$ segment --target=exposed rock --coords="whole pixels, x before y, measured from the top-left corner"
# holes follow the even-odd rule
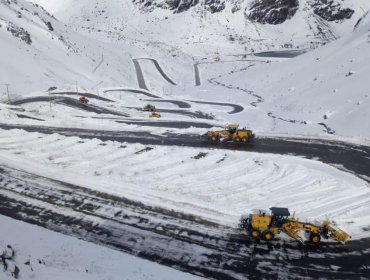
[[[205,2],[204,4],[207,10],[208,10],[212,13],[220,12],[221,11],[225,9],[225,1],[223,0],[205,0]]]
[[[19,38],[25,42],[30,45],[32,44],[31,36],[30,35],[26,30],[21,27],[17,26],[14,24],[10,22],[9,22],[7,27],[7,31],[11,32],[13,36]]]
[[[143,0],[133,0],[134,3],[140,5],[142,9],[150,12],[151,11],[158,7],[159,8],[173,10],[174,13],[180,13],[188,10],[192,7],[196,6],[200,4],[199,0]],[[225,0],[205,0],[204,5],[205,9],[212,13],[220,12],[225,9]]]
[[[193,7],[200,6],[211,13],[217,13],[226,9],[226,2],[229,2],[231,9],[232,14],[246,7],[245,9],[246,19],[263,24],[271,24],[275,25],[283,23],[293,17],[299,8],[300,2],[304,3],[306,1],[294,0],[254,0],[248,5],[249,1],[243,0],[206,0],[202,1],[198,0],[133,0],[133,2],[145,11],[150,12],[158,8],[171,10],[174,13],[181,13],[187,11]],[[337,21],[351,18],[354,11],[348,8],[342,8],[341,2],[336,2],[339,0],[309,0],[307,3],[307,8],[313,11],[315,14],[328,21]]]
[[[328,21],[339,21],[351,18],[354,12],[354,10],[348,8],[342,9],[341,5],[338,3],[334,3],[334,1],[330,0],[315,0],[315,1],[312,5],[314,8],[314,13],[324,19]]]
[[[293,17],[298,9],[299,5],[299,0],[256,0],[251,6],[248,11],[245,12],[248,19],[254,22],[265,24],[280,24]]]
[[[188,10],[199,3],[199,0],[167,0],[169,1],[165,1],[168,6],[169,4],[170,9],[175,11],[173,12],[175,13],[180,13]]]
[[[52,22],[47,22],[45,23],[49,30],[50,31],[54,31],[54,29],[51,23]]]

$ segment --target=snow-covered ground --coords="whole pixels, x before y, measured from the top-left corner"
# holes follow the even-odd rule
[[[198,7],[180,14],[162,10],[145,13],[128,0],[90,1],[0,0],[0,101],[1,124],[10,124],[134,132],[149,132],[156,135],[175,134],[200,134],[208,130],[195,126],[200,123],[217,127],[233,122],[252,129],[256,135],[288,136],[341,140],[369,145],[370,133],[370,90],[370,16],[364,17],[353,32],[354,26],[370,7],[369,1],[343,1],[355,11],[355,16],[348,21],[325,24],[324,35],[331,34],[333,38],[319,38],[315,32],[316,18],[301,4],[297,17],[278,26],[264,26],[248,22],[248,28],[239,24],[244,16],[242,12],[231,14],[230,7],[220,14],[204,15]],[[289,207],[301,220],[315,222],[328,218],[356,239],[367,237],[370,218],[370,185],[356,176],[317,161],[290,156],[201,148],[131,144],[25,132],[21,130],[0,130],[0,165],[59,180],[153,205],[195,215],[227,226],[236,227],[240,214],[274,206]],[[190,275],[180,273],[116,252],[5,218],[0,216],[0,223],[7,226],[0,228],[0,246],[12,245],[16,250],[15,264],[21,269],[23,279],[143,279],[191,279]],[[286,42],[295,47],[310,47],[311,41],[323,43],[339,36],[344,37],[323,47],[292,59],[258,57],[251,54],[252,50],[280,49]],[[142,92],[104,92],[108,89],[138,89],[138,82],[133,62],[134,58],[154,58],[176,85],[169,83],[150,60],[138,59],[148,89],[144,93],[156,95],[162,101],[168,99],[189,104],[185,109],[171,102],[155,102]],[[74,91],[95,93],[112,101],[103,101],[92,97],[86,109],[76,102],[79,95],[71,96],[70,105],[56,100],[49,102],[47,88],[57,86],[57,91]],[[177,123],[186,122],[193,124],[190,128],[143,126],[136,122],[149,121],[148,113],[139,110],[150,101],[163,111],[161,121]],[[15,105],[3,104],[40,95],[45,101]],[[94,107],[108,111],[102,114],[85,110]],[[238,113],[230,113],[232,104],[242,107]],[[225,105],[203,104],[194,101],[229,103]],[[32,3],[42,4],[51,14]],[[201,72],[197,86],[196,68]],[[5,84],[9,84],[10,94],[6,92]],[[230,35],[241,40],[230,41]],[[200,118],[195,117],[199,111],[203,112]]]
[[[241,213],[249,213],[256,209],[267,209],[273,206],[288,207],[302,219],[314,222],[327,218],[334,221],[355,238],[365,237],[367,233],[362,229],[369,226],[370,217],[365,213],[370,213],[370,191],[367,183],[350,174],[316,161],[287,156],[276,156],[242,152],[189,148],[150,146],[138,144],[123,144],[115,142],[102,142],[98,140],[85,140],[75,137],[64,137],[56,134],[47,136],[37,133],[30,133],[20,130],[10,132],[0,130],[0,141],[2,153],[0,159],[1,165],[24,170],[30,173],[84,186],[103,192],[143,202],[148,205],[158,206],[196,215],[221,224],[236,227]]]
[[[16,279],[11,274],[17,265],[19,272],[19,279],[56,280],[63,280],[67,279],[76,280],[90,279],[103,280],[131,280],[135,279],[140,280],[156,280],[160,279],[164,280],[177,279],[181,280],[202,279],[193,275],[176,270],[126,254],[100,246],[47,230],[39,227],[14,220],[0,215],[0,252],[12,252],[7,246],[9,245],[13,248],[15,255],[12,259],[7,261],[8,265],[7,271],[3,272],[2,264],[0,262],[0,278],[4,280]]]

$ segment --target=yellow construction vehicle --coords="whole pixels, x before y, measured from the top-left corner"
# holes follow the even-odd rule
[[[148,104],[144,106],[144,111],[148,111],[153,112],[157,109],[156,108],[154,105]]]
[[[85,96],[81,96],[79,99],[79,102],[82,104],[86,105],[90,102],[89,101]]]
[[[241,142],[246,143],[250,141],[254,136],[253,132],[251,130],[243,129],[239,129],[239,125],[237,124],[229,124],[224,130],[214,131],[209,131],[204,135],[203,136],[208,139],[211,143],[224,142],[232,141],[237,142]]]
[[[154,112],[150,113],[149,117],[152,118],[160,118],[161,116],[161,114],[157,112]]]
[[[327,220],[323,221],[320,225],[315,225],[310,223],[302,222],[295,218],[293,214],[292,218],[288,209],[286,208],[271,207],[271,215],[269,215],[264,212],[260,211],[260,213],[255,214],[243,215],[240,220],[240,227],[245,230],[246,230],[249,236],[254,239],[263,239],[267,241],[273,240],[276,234],[283,232],[292,238],[302,243],[305,242],[300,233],[308,234],[310,243],[319,244],[322,236],[325,239],[332,239],[344,244],[350,237],[347,233],[337,228]]]

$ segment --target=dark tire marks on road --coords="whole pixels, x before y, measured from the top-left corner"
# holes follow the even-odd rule
[[[142,203],[66,183],[4,167],[0,171],[0,200],[0,214],[50,229],[98,244],[103,245],[187,272],[213,279],[297,279],[303,276],[310,278],[357,279],[366,277],[370,271],[370,253],[367,249],[370,240],[351,241],[345,246],[329,243],[324,243],[318,246],[307,244],[301,245],[296,242],[276,240],[270,243],[249,240],[246,235],[232,228],[208,221],[200,217],[185,214],[158,207],[147,206]]]

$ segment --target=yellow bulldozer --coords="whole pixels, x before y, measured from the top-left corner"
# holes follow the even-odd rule
[[[291,218],[288,208],[272,207],[270,215],[262,211],[256,214],[243,215],[240,220],[240,228],[244,229],[252,239],[262,239],[268,241],[273,240],[276,235],[282,232],[301,243],[305,243],[301,235],[308,234],[309,242],[316,244],[320,243],[321,238],[334,240],[343,244],[350,239],[349,235],[336,227],[327,220],[323,221],[320,225],[315,225],[310,223],[302,222],[295,218],[293,214]]]
[[[251,130],[243,129],[239,129],[239,125],[237,124],[230,124],[223,130],[213,131],[209,131],[204,135],[203,135],[206,139],[212,143],[223,142],[229,142],[229,141],[246,143],[250,141],[254,136],[253,132]]]

